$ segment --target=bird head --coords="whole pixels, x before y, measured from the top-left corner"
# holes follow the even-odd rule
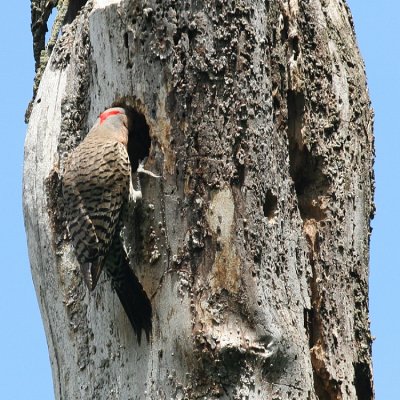
[[[126,126],[127,124],[126,112],[124,108],[118,107],[113,107],[115,108],[110,108],[106,110],[100,114],[99,119],[100,125],[106,122],[109,123],[113,123],[117,124],[123,122]]]
[[[127,146],[128,140],[128,120],[125,109],[120,107],[113,107],[115,108],[110,108],[102,112],[96,122],[92,129],[98,135],[104,136],[108,138],[111,137]]]

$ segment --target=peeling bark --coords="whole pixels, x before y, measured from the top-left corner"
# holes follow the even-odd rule
[[[62,30],[48,62],[33,104],[25,146],[24,209],[32,273],[48,340],[56,399],[201,399],[372,399],[371,340],[368,316],[368,275],[370,220],[373,214],[373,117],[367,92],[364,66],[357,48],[349,9],[342,0],[272,1],[228,0],[176,1],[96,0],[87,2]],[[104,275],[93,293],[86,292],[65,229],[60,192],[64,156],[80,142],[100,112],[113,104],[131,107],[137,118],[129,139],[131,164],[148,155],[146,167],[163,176],[161,180],[142,177],[143,203],[127,217],[123,234],[131,264],[153,303],[152,341],[138,345],[128,320]]]

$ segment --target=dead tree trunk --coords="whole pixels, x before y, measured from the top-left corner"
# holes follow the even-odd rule
[[[25,148],[24,209],[32,272],[48,340],[56,398],[131,399],[372,399],[371,344],[368,315],[368,274],[370,219],[373,213],[373,154],[372,113],[367,91],[364,67],[355,40],[350,12],[343,0],[272,1],[231,0],[96,0],[69,14],[46,67],[33,102]],[[132,266],[153,302],[153,329],[151,342],[138,345],[125,314],[105,276],[91,295],[85,288],[65,230],[60,192],[64,156],[80,142],[100,112],[116,102],[134,108],[138,120],[130,139],[131,164],[148,155],[147,167],[163,176],[163,180],[142,179],[143,203],[127,220],[124,235]]]

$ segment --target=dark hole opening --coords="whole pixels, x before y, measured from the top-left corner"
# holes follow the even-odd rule
[[[128,129],[129,133],[128,138],[128,153],[132,169],[132,173],[136,172],[140,162],[149,156],[151,144],[150,129],[145,117],[143,113],[140,112],[135,108],[127,104],[132,103],[129,99],[124,98],[113,102],[112,107],[120,107],[124,108],[128,119]]]
[[[371,381],[372,383],[372,378],[370,369],[367,363],[355,363],[354,366],[355,377],[354,378],[354,383],[356,390],[357,399],[364,400],[369,400],[373,398],[373,391]]]
[[[71,23],[75,18],[81,9],[87,2],[87,0],[76,0],[74,1],[70,1],[68,7],[68,11],[66,17],[66,23]]]
[[[124,40],[124,44],[125,48],[127,48],[128,50],[129,46],[129,37],[127,32],[125,32],[123,36]]]
[[[277,197],[269,190],[268,190],[265,196],[264,202],[263,205],[263,210],[264,216],[268,218],[269,220],[273,219],[276,213],[277,207]]]
[[[296,60],[297,60],[299,53],[300,48],[299,45],[299,38],[297,37],[293,37],[292,42],[292,47],[295,61]]]
[[[325,212],[320,208],[319,199],[322,196],[326,196],[329,188],[329,182],[323,171],[323,160],[320,156],[313,155],[303,142],[302,134],[303,120],[305,105],[304,93],[297,93],[293,91],[289,91],[287,96],[288,118],[288,136],[289,146],[290,174],[294,182],[296,192],[298,199],[300,213],[303,220],[313,218],[319,221],[325,218]]]
[[[128,143],[128,154],[131,162],[132,172],[136,172],[139,162],[143,160],[149,156],[151,141],[149,131],[149,127],[143,114],[130,107],[125,107],[127,113],[128,119],[128,128],[129,132]]]

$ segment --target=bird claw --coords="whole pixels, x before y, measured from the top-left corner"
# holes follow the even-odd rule
[[[139,190],[135,190],[133,186],[131,179],[130,181],[129,197],[129,201],[132,202],[136,203],[142,199],[142,193],[140,189]]]
[[[138,186],[139,190],[135,190],[133,186],[132,181],[130,181],[129,200],[131,202],[132,202],[136,203],[142,199],[142,193],[140,187],[140,181],[138,178]],[[136,171],[137,175],[141,173],[144,174],[148,175],[154,178],[161,178],[161,176],[157,175],[152,172],[145,169],[144,165],[147,159],[146,157],[145,159],[140,161],[138,167]]]
[[[157,175],[152,172],[145,169],[144,166],[144,165],[146,161],[146,157],[145,159],[140,161],[136,172],[139,174],[140,173],[148,175],[154,178],[161,178],[161,176]]]

